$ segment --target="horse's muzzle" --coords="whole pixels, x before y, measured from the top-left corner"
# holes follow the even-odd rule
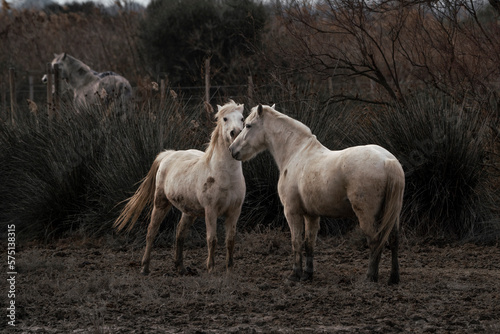
[[[231,154],[233,158],[237,160],[241,160],[240,157],[240,153],[239,151],[235,152],[233,149],[229,148]]]

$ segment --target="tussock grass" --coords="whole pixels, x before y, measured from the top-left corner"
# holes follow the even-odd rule
[[[97,106],[77,113],[71,106],[62,106],[61,116],[49,124],[42,118],[37,121],[27,113],[18,118],[15,126],[5,123],[0,124],[0,145],[4,148],[0,153],[0,221],[14,223],[21,236],[40,238],[47,240],[74,235],[89,237],[113,235],[111,226],[128,197],[132,195],[149,169],[156,155],[164,149],[204,149],[214,125],[201,103],[179,104],[175,99],[168,99],[162,107],[157,103],[144,103],[140,109],[130,111],[125,119],[121,110],[105,110]],[[498,179],[498,158],[492,148],[498,140],[498,133],[492,130],[492,121],[485,110],[465,108],[442,99],[418,98],[409,102],[406,108],[381,108],[373,110],[357,105],[330,105],[321,102],[321,96],[306,91],[291,93],[281,88],[274,88],[254,99],[265,104],[275,104],[277,109],[305,123],[325,146],[334,150],[356,145],[375,143],[387,148],[402,162],[406,175],[406,185],[402,222],[404,229],[411,235],[452,236],[464,239],[497,240],[500,232],[497,204],[499,200]],[[277,192],[278,170],[269,152],[243,164],[247,193],[238,227],[242,231],[260,230],[264,227],[288,229]],[[321,234],[338,234],[350,231],[355,224],[342,220],[322,219]],[[173,209],[162,226],[159,241],[171,243],[179,213]],[[137,227],[125,241],[144,243],[145,227]],[[203,241],[205,237],[204,224],[200,220],[192,230],[193,238]],[[246,104],[247,110],[254,106]]]
[[[495,120],[485,110],[458,105],[444,99],[439,100],[426,97],[420,97],[413,100],[404,108],[389,108],[381,111],[373,122],[373,138],[381,145],[393,152],[401,162],[405,170],[406,184],[402,221],[407,230],[419,235],[430,236],[447,236],[451,235],[461,238],[499,239],[500,223],[497,209],[499,198],[498,186],[499,173],[489,167],[494,160],[498,161],[498,156],[493,155],[491,149],[498,138],[490,126]]]
[[[165,148],[174,148],[201,147],[193,133],[206,132],[202,127],[194,128],[192,121],[203,117],[202,106],[181,107],[174,101],[170,101],[163,109],[131,111],[128,118],[104,116],[107,111],[97,107],[77,112],[69,106],[64,106],[61,110],[62,117],[55,119],[50,125],[45,121],[37,125],[31,117],[20,117],[15,126],[2,123],[0,131],[0,141],[2,146],[0,171],[2,201],[1,220],[16,225],[16,229],[22,234],[49,239],[74,232],[95,235],[109,233],[111,224],[121,207],[120,203],[134,193],[136,184],[144,177],[156,155]]]

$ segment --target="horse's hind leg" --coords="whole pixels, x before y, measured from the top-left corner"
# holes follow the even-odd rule
[[[301,279],[302,275],[302,256],[303,242],[302,238],[303,220],[303,215],[293,214],[289,212],[285,209],[285,214],[291,233],[292,245],[292,249],[294,257],[293,264],[293,270],[288,279],[293,281],[297,281]]]
[[[392,231],[391,232],[389,239],[389,244],[391,251],[392,260],[391,271],[390,277],[388,282],[391,286],[393,284],[397,284],[400,282],[399,267],[398,257],[399,239],[399,231],[397,227],[394,227]]]
[[[376,220],[375,215],[362,210],[356,210],[356,207],[354,210],[358,218],[361,230],[363,231],[367,239],[367,242],[370,249],[369,261],[367,275],[367,280],[374,282],[378,281],[379,268],[380,258],[381,260],[382,247],[379,247],[379,243],[376,231],[376,225],[375,227]]]
[[[305,238],[304,243],[306,260],[305,264],[305,268],[302,274],[301,281],[312,280],[313,276],[313,267],[314,247],[316,242],[317,234],[319,230],[320,226],[320,217],[315,217],[305,216]]]
[[[150,272],[149,268],[151,252],[154,241],[160,227],[161,223],[167,214],[171,207],[171,205],[168,201],[161,204],[163,205],[158,205],[155,203],[151,216],[151,220],[149,225],[146,240],[146,246],[142,261],[142,268],[141,273],[146,276]]]
[[[183,248],[184,242],[190,227],[194,221],[195,217],[187,215],[188,214],[183,213],[179,222],[177,226],[176,234],[175,251],[175,255],[174,264],[177,271],[182,274],[185,274],[186,272],[183,262]]]
[[[369,237],[367,237],[368,242],[370,249],[369,263],[368,267],[367,276],[367,280],[374,282],[378,282],[379,269],[379,265],[383,248],[378,247],[380,242]]]

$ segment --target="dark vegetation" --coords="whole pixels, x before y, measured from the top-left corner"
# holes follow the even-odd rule
[[[32,115],[21,101],[18,105],[15,125],[10,122],[6,104],[1,104],[0,141],[0,224],[15,223],[21,236],[48,240],[70,235],[94,237],[112,234],[111,226],[123,204],[147,172],[155,156],[163,149],[203,148],[213,127],[212,115],[207,113],[201,97],[181,89],[185,85],[203,85],[203,60],[211,58],[213,84],[235,86],[214,92],[213,104],[222,104],[230,97],[249,108],[257,103],[276,104],[277,109],[304,122],[325,146],[335,149],[374,142],[387,148],[399,158],[406,172],[406,186],[402,222],[405,235],[469,239],[496,243],[500,235],[500,193],[498,81],[492,80],[492,73],[500,73],[494,59],[500,52],[497,20],[473,20],[497,15],[490,6],[480,9],[491,16],[456,16],[440,21],[430,15],[420,16],[427,5],[419,2],[406,2],[404,7],[361,8],[364,16],[350,7],[341,7],[341,1],[328,1],[314,10],[322,15],[312,16],[296,1],[271,8],[252,1],[198,1],[155,1],[144,11],[131,11],[124,2],[112,14],[103,8],[81,11],[48,7],[44,11],[4,9],[0,14],[0,79],[5,83],[8,66],[17,68],[17,87],[25,85],[27,71],[43,72],[53,53],[65,51],[85,61],[96,70],[112,70],[128,77],[139,93],[130,118],[108,117],[101,106],[75,111],[70,102],[60,107],[59,116],[48,124],[43,93],[35,99],[41,112]],[[244,164],[247,194],[239,225],[240,231],[267,228],[287,228],[276,190],[278,172],[268,153]],[[353,224],[324,218],[320,233],[333,234],[346,232]],[[178,96],[169,94],[160,103],[159,92],[151,91],[151,82],[166,79]],[[254,77],[255,90],[250,100],[245,84],[249,76]],[[425,16],[426,32],[409,29]],[[170,238],[175,225],[164,224],[163,238]],[[407,21],[391,21],[395,13],[406,14]],[[491,68],[489,73],[476,62],[478,56]],[[433,41],[420,41],[434,27]],[[447,28],[456,33],[454,42],[446,38]],[[482,32],[473,42],[482,44],[482,54],[470,42]],[[322,49],[328,43],[337,43],[338,48]],[[411,32],[415,34],[411,39],[397,39]],[[132,233],[145,234],[145,228],[138,227]],[[384,14],[386,21],[369,19]],[[172,212],[167,220],[177,219],[178,213]],[[448,72],[440,73],[446,59]],[[391,39],[381,32],[394,32]],[[203,234],[203,224],[198,224],[196,228]]]

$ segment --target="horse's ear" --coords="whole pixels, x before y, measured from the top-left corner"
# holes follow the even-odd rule
[[[217,104],[218,113],[222,108],[222,106],[218,105]]]
[[[62,60],[66,60],[65,59],[67,55],[67,54],[65,51],[63,54]]]
[[[258,115],[261,116],[262,116],[263,111],[263,107],[262,104],[259,104],[257,111],[258,111]]]
[[[274,103],[271,107],[271,108],[275,109],[275,105]]]

